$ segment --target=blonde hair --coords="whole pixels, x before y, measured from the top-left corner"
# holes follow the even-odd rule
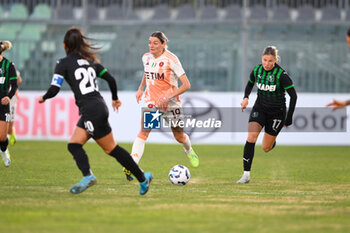
[[[159,39],[161,43],[162,44],[163,44],[169,41],[165,34],[163,32],[159,31],[156,31],[154,32],[149,36],[154,37],[155,37]],[[169,46],[165,45],[165,49],[169,48],[167,47]]]
[[[12,43],[9,41],[0,41],[0,55],[2,55],[4,51],[5,52],[6,50],[10,50],[12,47]]]
[[[276,62],[280,61],[280,56],[278,54],[278,49],[274,46],[268,46],[264,49],[263,54],[264,55],[272,55],[274,58],[275,56]]]

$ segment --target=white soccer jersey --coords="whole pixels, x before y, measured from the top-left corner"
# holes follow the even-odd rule
[[[174,92],[178,87],[178,79],[181,75],[186,74],[179,60],[176,55],[167,50],[159,57],[155,58],[150,52],[143,55],[142,60],[144,67],[144,74],[146,81],[146,87],[144,99],[145,103],[149,104],[150,103],[156,106],[159,100],[161,96],[167,95]],[[171,102],[180,102],[178,95],[177,98],[173,98]]]

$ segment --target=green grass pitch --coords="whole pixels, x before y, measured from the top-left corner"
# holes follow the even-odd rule
[[[49,142],[19,141],[15,146],[9,148],[12,155],[12,165],[8,168],[0,166],[0,233],[6,233],[91,232],[117,232],[130,233],[165,232],[214,233],[225,232],[255,233],[318,232],[350,232],[350,147],[277,146],[273,151],[266,153],[257,145],[251,176],[251,183],[242,185],[235,184],[242,172],[242,156],[243,146],[197,145],[193,146],[200,158],[200,167],[192,169],[180,145],[164,145],[146,144],[145,153],[140,164],[145,171],[152,171],[154,178],[150,190],[145,196],[140,196],[138,181],[127,182],[120,166],[114,159],[108,156],[94,143],[88,143],[85,148],[89,156],[92,169],[99,183],[78,195],[69,194],[69,188],[81,179],[81,174],[67,150],[66,142]],[[171,166],[182,163],[190,169],[191,179],[187,186],[173,186],[167,177]],[[132,144],[121,144],[130,151]]]

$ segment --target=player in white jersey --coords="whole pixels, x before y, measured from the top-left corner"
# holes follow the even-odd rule
[[[142,60],[144,67],[144,74],[140,85],[136,95],[136,99],[138,104],[142,97],[144,88],[146,86],[144,94],[144,101],[147,107],[151,110],[159,109],[162,113],[162,117],[169,121],[173,119],[175,112],[180,118],[182,114],[182,107],[179,95],[180,95],[190,89],[190,83],[180,62],[176,55],[167,50],[167,38],[163,32],[157,31],[152,33],[149,39],[149,52],[143,55]],[[198,157],[192,148],[190,138],[181,127],[171,127],[174,136],[177,141],[182,144],[186,154],[194,168],[199,166],[199,161]],[[152,129],[146,129],[142,126],[143,119],[141,119],[141,129],[133,144],[131,155],[136,163],[138,164],[144,152],[145,143],[151,130]],[[128,180],[133,180],[128,170],[124,169],[124,171]],[[178,88],[178,79],[180,79],[182,85]]]

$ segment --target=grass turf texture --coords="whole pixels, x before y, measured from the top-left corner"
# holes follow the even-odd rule
[[[144,232],[217,232],[269,232],[350,232],[350,147],[334,147],[278,146],[271,152],[265,153],[257,145],[250,184],[235,184],[242,173],[242,154],[243,146],[217,146],[195,145],[195,149],[200,158],[200,168],[192,168],[180,145],[161,145],[147,144],[140,166],[146,171],[151,171],[154,176],[150,191],[144,196],[138,194],[139,186],[137,181],[127,182],[120,166],[112,157],[105,155],[95,143],[89,143],[84,147],[89,155],[91,167],[98,180],[97,184],[81,194],[75,195],[69,193],[69,188],[81,179],[81,174],[67,150],[65,142],[43,142],[21,141],[9,149],[12,155],[12,165],[8,168],[0,167],[0,232],[39,232]],[[192,178],[186,186],[173,186],[168,179],[169,168],[178,163],[189,167]],[[131,150],[131,144],[122,144],[126,149]]]

